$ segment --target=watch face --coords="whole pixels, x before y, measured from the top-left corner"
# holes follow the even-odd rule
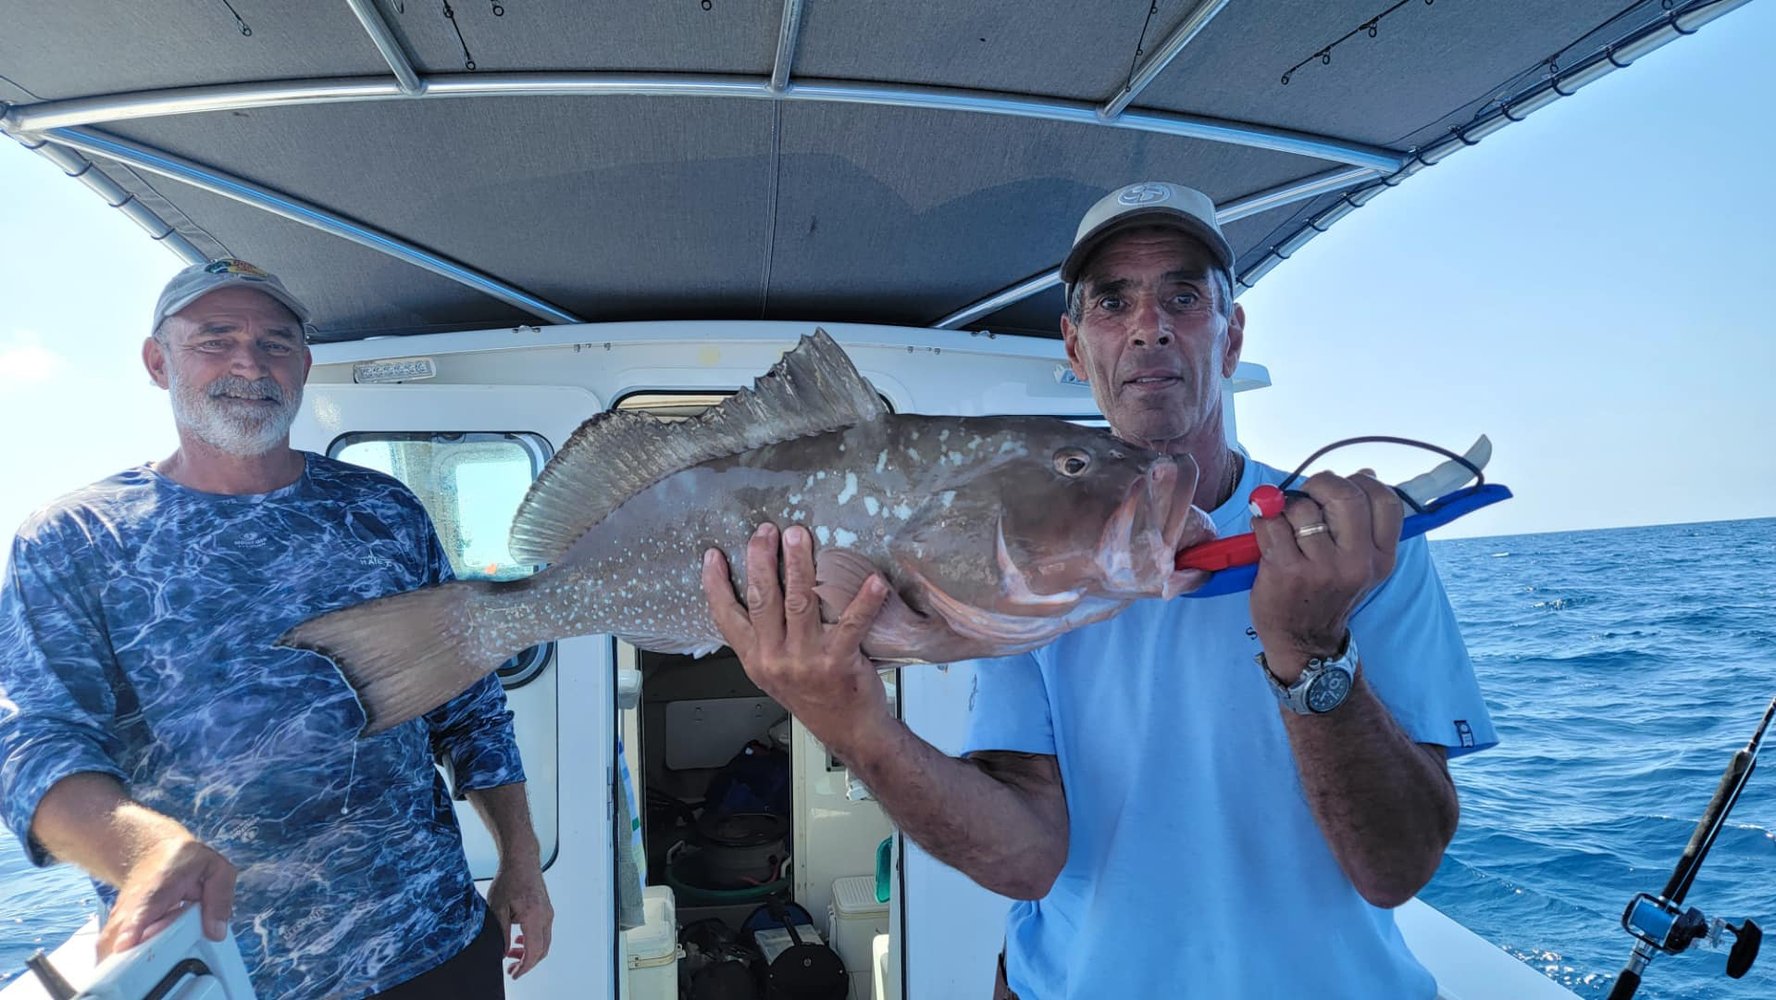
[[[1352,675],[1342,670],[1333,669],[1324,671],[1310,683],[1306,698],[1306,703],[1310,710],[1316,713],[1328,712],[1338,707],[1345,699],[1352,685]]]

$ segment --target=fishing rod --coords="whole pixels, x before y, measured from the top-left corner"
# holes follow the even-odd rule
[[[1656,897],[1643,891],[1632,898],[1621,916],[1622,927],[1637,941],[1607,1000],[1629,1000],[1638,989],[1643,971],[1659,953],[1677,955],[1699,939],[1716,948],[1724,943],[1723,933],[1732,935],[1725,973],[1735,980],[1745,975],[1758,955],[1762,934],[1761,928],[1748,917],[1736,926],[1718,917],[1710,920],[1697,907],[1681,907],[1702,863],[1754,770],[1761,743],[1776,711],[1776,697],[1772,699],[1747,746],[1735,752],[1662,893]]]

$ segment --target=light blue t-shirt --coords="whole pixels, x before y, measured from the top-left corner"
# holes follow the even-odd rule
[[[1342,873],[1305,800],[1278,705],[1253,657],[1261,648],[1250,621],[1248,592],[1211,598],[1140,601],[1116,618],[1073,632],[1034,652],[978,663],[967,752],[998,750],[1055,755],[1063,778],[1070,822],[1069,857],[1048,896],[1012,906],[1007,925],[1007,980],[1022,1000],[1092,1000],[1113,997],[1430,1000],[1436,984],[1406,947],[1389,911],[1368,904]],[[1350,624],[1368,684],[1414,741],[1447,746],[1452,756],[1491,746],[1497,740],[1453,615],[1422,537],[1401,544],[1394,573],[1360,607]],[[1211,513],[1219,537],[1249,528],[1245,498],[1259,482],[1280,483],[1283,473],[1249,460],[1231,501]]]

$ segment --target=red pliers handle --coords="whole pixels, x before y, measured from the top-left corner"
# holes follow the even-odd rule
[[[1258,561],[1260,553],[1255,537],[1252,533],[1245,533],[1196,545],[1179,552],[1174,567],[1179,570],[1200,570],[1214,572],[1235,566],[1251,564]]]
[[[1483,435],[1468,449],[1464,463],[1446,461],[1426,473],[1393,488],[1417,509],[1472,479],[1469,467],[1484,468],[1491,455],[1490,441]],[[1200,570],[1213,572],[1256,563],[1261,555],[1255,538],[1250,532],[1211,541],[1187,548],[1177,554],[1174,565],[1177,570]],[[1250,493],[1249,504],[1253,517],[1276,517],[1283,512],[1287,499],[1284,491],[1271,484],[1261,484]]]
[[[1241,565],[1256,563],[1260,557],[1260,551],[1254,535],[1249,532],[1192,546],[1178,553],[1175,562],[1175,570],[1200,570],[1214,572]],[[1253,515],[1259,517],[1273,517],[1282,513],[1286,500],[1283,491],[1271,484],[1260,484],[1250,495],[1249,506]]]

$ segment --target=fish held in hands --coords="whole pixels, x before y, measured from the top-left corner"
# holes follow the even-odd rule
[[[1066,631],[1112,616],[1138,598],[1175,596],[1201,583],[1206,574],[1174,567],[1177,551],[1214,534],[1206,515],[1190,504],[1198,472],[1189,458],[1176,459],[1118,440],[1107,431],[1038,416],[964,417],[891,413],[834,340],[816,330],[752,385],[694,418],[670,422],[630,410],[600,413],[581,426],[543,470],[515,515],[510,547],[515,560],[547,567],[515,582],[456,581],[383,598],[318,616],[285,632],[278,643],[330,657],[353,687],[366,713],[368,735],[437,708],[528,646],[570,636],[610,633],[648,650],[703,655],[723,645],[699,582],[703,553],[711,547],[728,553],[735,583],[745,580],[746,541],[760,524],[804,524],[815,537],[817,592],[827,619],[835,618],[872,573],[890,584],[889,600],[864,640],[864,653],[881,662],[938,662],[1009,654],[1043,645]]]

